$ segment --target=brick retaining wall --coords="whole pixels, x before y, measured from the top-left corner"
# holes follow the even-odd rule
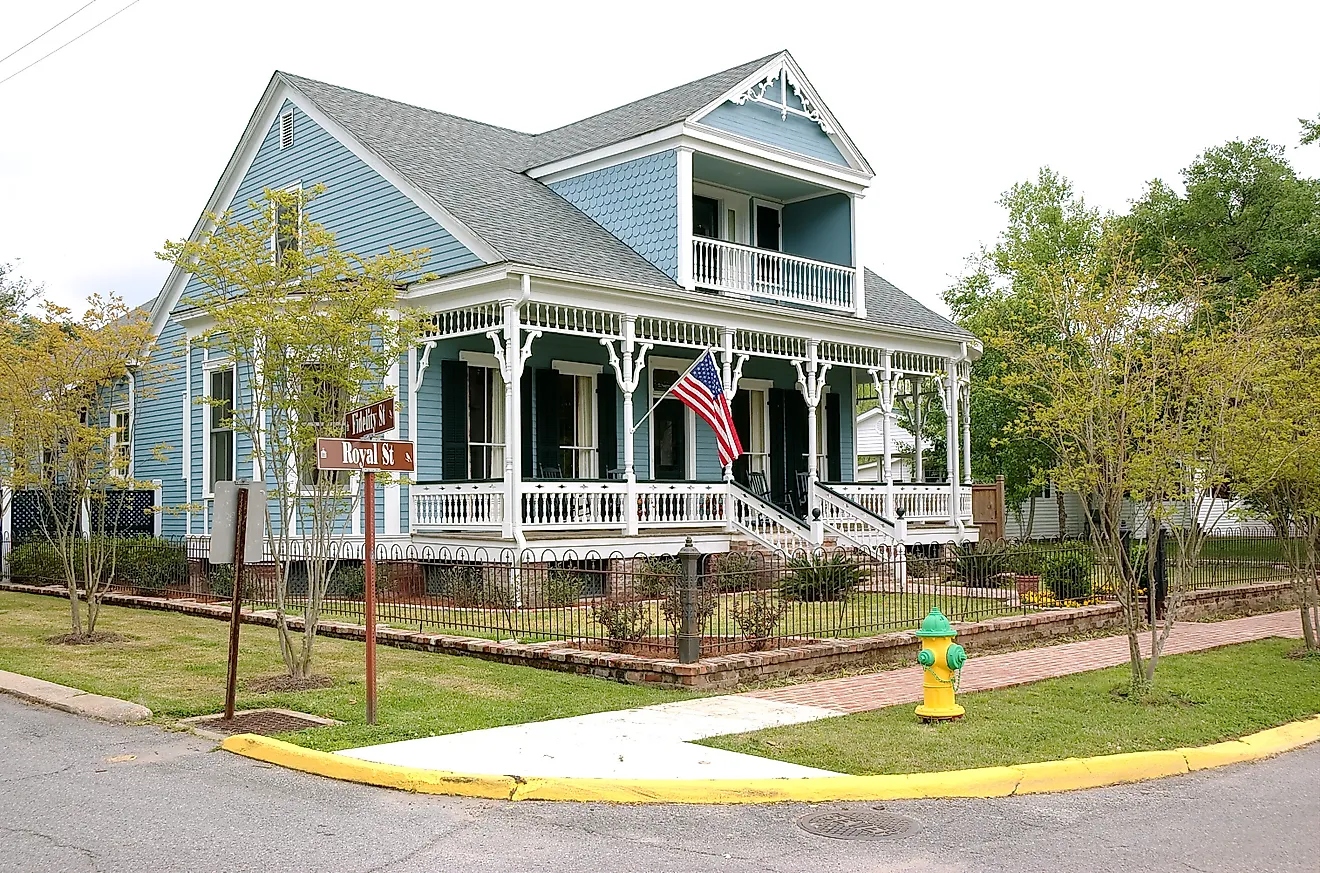
[[[664,684],[699,689],[726,689],[757,680],[818,674],[842,668],[914,661],[920,643],[910,630],[848,640],[824,640],[792,647],[708,657],[695,664],[682,664],[670,659],[574,649],[565,643],[522,644],[382,627],[378,629],[378,643],[402,648],[471,656],[502,662],[578,673],[637,684]],[[1122,626],[1122,613],[1117,603],[1070,609],[1048,610],[1027,615],[1000,617],[974,623],[955,623],[960,640],[973,656],[978,646],[986,647],[1027,643]],[[1187,620],[1228,613],[1273,611],[1291,608],[1294,600],[1290,582],[1275,582],[1185,593],[1180,616]],[[104,596],[105,604],[167,611],[228,621],[229,604],[110,593]],[[320,633],[331,638],[365,640],[365,629],[359,625],[323,620]],[[0,590],[65,597],[64,587],[0,583]],[[277,623],[272,612],[243,610],[242,622],[271,627]],[[290,626],[301,629],[301,619],[289,618]]]

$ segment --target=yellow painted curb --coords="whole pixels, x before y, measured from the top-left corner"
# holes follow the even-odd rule
[[[236,754],[293,769],[337,779],[421,793],[510,800],[545,800],[626,803],[733,804],[788,802],[878,801],[941,798],[985,798],[1082,789],[1137,782],[1266,758],[1320,740],[1320,715],[1234,740],[1195,748],[1140,752],[995,767],[912,774],[737,780],[646,780],[526,777],[464,774],[376,763],[310,749],[251,734],[228,737],[221,747]]]

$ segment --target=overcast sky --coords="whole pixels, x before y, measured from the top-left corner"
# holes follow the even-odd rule
[[[94,291],[116,291],[135,304],[156,295],[168,269],[153,257],[163,241],[189,233],[275,68],[524,131],[545,130],[787,47],[878,173],[868,199],[866,246],[879,273],[942,312],[939,295],[978,245],[992,241],[1004,220],[995,202],[1002,191],[1048,164],[1070,177],[1092,204],[1120,210],[1155,176],[1177,182],[1179,170],[1209,145],[1258,134],[1286,146],[1296,168],[1320,176],[1320,145],[1297,149],[1298,117],[1320,113],[1320,71],[1315,54],[1320,2],[896,3],[560,3],[259,0],[138,0],[95,0],[68,23],[0,64],[1,80],[120,9],[123,14],[0,86],[0,262],[14,262],[59,302],[75,304]],[[87,0],[0,0],[0,57],[9,54]]]

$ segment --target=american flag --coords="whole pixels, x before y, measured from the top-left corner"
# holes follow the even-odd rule
[[[729,403],[726,397],[712,351],[708,350],[697,361],[670,389],[672,393],[712,427],[716,436],[720,463],[727,466],[743,453],[743,448],[734,423]]]

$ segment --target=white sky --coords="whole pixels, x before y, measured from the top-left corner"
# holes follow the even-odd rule
[[[1320,5],[1312,2],[900,3],[554,3],[472,2],[463,4],[310,0],[142,0],[117,18],[0,87],[0,262],[20,261],[20,272],[46,284],[49,297],[73,305],[95,291],[116,291],[135,304],[155,295],[168,269],[152,255],[164,241],[190,232],[273,70],[278,69],[528,132],[547,129],[787,47],[878,172],[868,200],[864,245],[879,273],[941,312],[940,294],[978,245],[992,241],[1004,220],[995,202],[1002,191],[1047,164],[1066,174],[1095,205],[1121,210],[1153,176],[1176,182],[1179,170],[1208,145],[1259,134],[1286,146],[1298,171],[1320,177],[1320,145],[1297,150],[1298,117],[1320,113],[1320,72],[1314,53]],[[0,57],[12,51],[87,0],[0,0]],[[0,65],[0,80],[130,2],[98,0],[65,25]]]

